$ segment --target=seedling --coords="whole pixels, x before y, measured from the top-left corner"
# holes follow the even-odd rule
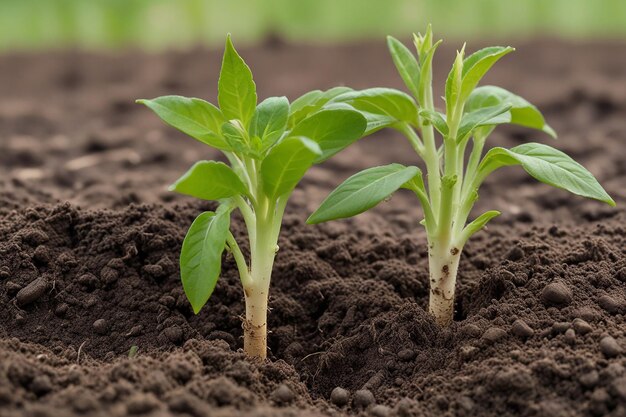
[[[215,161],[199,161],[169,188],[174,191],[202,199],[219,201],[218,209],[200,214],[190,227],[181,249],[180,266],[183,289],[197,315],[213,292],[221,271],[222,254],[225,248],[234,257],[244,291],[246,311],[243,324],[245,353],[265,359],[267,347],[267,315],[270,280],[284,211],[289,198],[297,184],[311,166],[326,160],[362,136],[367,122],[361,113],[344,104],[324,105],[335,96],[351,90],[341,87],[325,91],[312,91],[291,103],[284,97],[270,97],[257,105],[256,87],[250,70],[233,46],[229,35],[226,44],[218,86],[218,100],[219,108],[201,99],[176,96],[165,96],[150,100],[137,100],[154,111],[162,120],[199,141],[222,152],[229,164]],[[230,230],[231,213],[237,208],[241,214],[247,229],[249,244],[249,258],[245,255]]]
[[[496,61],[514,50],[510,47],[487,47],[465,57],[465,45],[457,54],[445,85],[445,114],[436,110],[433,102],[432,73],[433,56],[441,41],[433,43],[432,31],[429,25],[426,35],[414,35],[417,57],[404,45],[393,37],[388,37],[388,46],[394,63],[411,95],[394,89],[380,88],[348,92],[333,99],[330,103],[346,103],[359,110],[368,120],[367,134],[386,127],[394,128],[406,136],[418,156],[423,159],[427,173],[427,185],[419,167],[394,164],[367,169],[349,178],[328,196],[308,220],[310,224],[354,216],[373,207],[402,187],[413,191],[421,203],[428,242],[430,282],[429,309],[440,325],[445,326],[452,322],[459,259],[466,241],[500,213],[496,211],[486,211],[468,224],[468,217],[478,197],[479,188],[487,176],[502,166],[519,165],[537,180],[584,197],[595,199],[615,206],[614,202],[589,171],[559,150],[540,143],[526,143],[510,149],[495,147],[482,155],[487,139],[498,124],[511,123],[540,130],[551,136],[557,137],[537,108],[524,99],[504,89],[493,86],[476,86]],[[470,143],[472,149],[466,162],[466,148]],[[435,130],[443,137],[440,143],[435,137]]]

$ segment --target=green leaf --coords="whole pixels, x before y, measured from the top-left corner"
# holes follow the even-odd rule
[[[307,220],[310,225],[337,219],[351,217],[368,210],[387,198],[394,192],[405,185],[420,172],[418,168],[411,166],[407,167],[400,164],[391,164],[367,169],[352,176],[340,185],[323,201],[321,205]]]
[[[371,124],[369,119],[365,135],[367,135],[386,126],[390,126],[398,122],[406,122],[414,126],[417,121],[417,106],[414,100],[407,94],[398,90],[387,88],[372,88],[367,90],[354,91],[343,94],[335,98],[332,102],[341,102],[346,103],[363,113],[364,117],[369,117],[373,116]]]
[[[419,115],[424,119],[428,121],[444,136],[448,134],[448,128],[446,120],[444,115],[439,112],[426,109],[422,109],[424,110],[420,110]]]
[[[566,190],[574,194],[604,202],[615,207],[615,203],[589,171],[562,152],[549,146],[537,143],[527,143],[508,150],[503,148],[493,148],[485,156],[478,169],[479,176],[484,177],[499,167],[514,165],[520,165],[534,178],[549,185]]]
[[[515,50],[511,47],[503,47],[497,46],[495,47],[488,47],[480,50],[474,53],[465,59],[463,63],[462,80],[462,84],[459,99],[464,103],[489,69],[502,57]]]
[[[489,107],[480,108],[465,114],[462,119],[457,135],[457,141],[461,142],[465,139],[477,128],[483,126],[509,123],[511,119],[511,115],[508,111],[512,108],[507,104],[501,104]]]
[[[322,154],[314,162],[319,163],[329,158],[363,136],[367,123],[364,117],[357,111],[345,108],[329,108],[320,110],[303,120],[294,127],[289,136],[301,136],[309,138],[316,142],[322,150]]]
[[[481,230],[489,221],[501,214],[499,211],[493,210],[484,213],[478,217],[473,221],[466,226],[463,231],[461,245],[463,245],[467,239],[477,232]]]
[[[510,123],[540,130],[555,138],[557,133],[546,123],[544,118],[540,111],[533,105],[521,97],[510,92],[502,88],[494,86],[482,86],[475,89],[470,95],[466,104],[466,111],[473,111],[480,108],[498,105],[508,105],[512,107],[510,111],[511,117]]]
[[[325,91],[315,90],[305,94],[292,103],[291,112],[289,119],[289,126],[293,127],[308,116],[324,107],[329,101],[342,94],[352,91],[352,88],[340,86],[341,87],[335,87]]]
[[[465,48],[465,44],[461,50],[462,51],[457,51],[457,53],[451,69],[446,80],[445,91],[446,113],[448,117],[452,117],[455,108],[460,100],[459,99],[462,86],[463,66],[463,59]]]
[[[416,49],[418,56],[420,60],[420,65],[424,62],[425,56],[428,52],[427,51],[432,48],[432,42],[433,36],[432,29],[432,25],[428,23],[424,36],[420,33],[416,34],[413,34],[414,45]]]
[[[255,136],[261,139],[263,151],[268,149],[279,139],[286,129],[289,112],[289,103],[286,97],[272,97],[265,100],[258,105],[251,121],[249,132],[251,136]]]
[[[170,191],[174,191],[183,194],[206,200],[217,200],[238,195],[248,195],[248,190],[244,184],[237,175],[230,167],[223,163],[214,161],[201,161],[196,163],[180,178],[175,183],[169,187]]]
[[[306,93],[294,100],[291,104],[291,109],[290,113],[294,113],[316,102],[316,101],[324,92],[320,90],[313,90]]]
[[[290,137],[283,140],[272,148],[262,163],[261,168],[261,176],[263,183],[264,192],[271,197],[277,197],[293,190],[297,184],[314,162],[322,153],[322,151],[317,143],[305,137]]]
[[[220,75],[218,83],[218,100],[221,111],[228,120],[236,119],[241,120],[244,126],[247,126],[254,113],[257,101],[256,87],[250,69],[236,51],[232,43],[230,35],[228,35],[226,43]]]
[[[221,271],[221,259],[230,225],[230,209],[223,209],[221,205],[217,212],[204,212],[195,219],[188,231],[183,243],[180,258],[180,268],[183,287],[186,295],[192,306],[194,313],[198,313],[208,300],[214,290]]]
[[[432,91],[432,62],[434,54],[439,46],[442,42],[442,40],[438,40],[428,51],[427,50],[421,59],[420,78],[420,89],[419,103],[425,106],[426,100],[426,95],[427,91]]]
[[[231,149],[220,135],[221,127],[225,120],[220,110],[211,104],[203,100],[196,98],[190,98],[171,95],[173,96],[164,96],[149,100],[145,99],[137,100],[137,103],[143,104],[155,112],[164,122],[201,142],[218,149],[228,151]]]
[[[262,146],[261,140],[258,138],[255,140],[251,138],[238,120],[232,120],[226,123],[222,127],[222,135],[227,143],[235,153],[257,159],[262,159],[262,154],[261,150]]]
[[[415,98],[419,97],[420,73],[420,69],[415,57],[407,47],[398,40],[391,36],[387,36],[387,44],[394,63],[402,79],[409,90]]]

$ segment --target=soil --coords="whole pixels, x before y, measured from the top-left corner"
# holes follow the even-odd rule
[[[208,305],[194,316],[180,285],[177,257],[186,229],[197,214],[213,206],[167,192],[165,187],[197,159],[217,157],[210,150],[165,126],[133,99],[180,93],[214,100],[221,52],[200,50],[151,55],[134,51],[115,54],[68,52],[0,55],[0,391],[0,416],[242,415],[293,416],[323,415],[420,416],[626,416],[626,43],[575,44],[548,40],[517,44],[518,51],[495,68],[487,80],[517,92],[537,104],[561,137],[554,145],[570,154],[594,173],[619,205],[615,209],[540,185],[515,168],[502,169],[485,184],[477,210],[496,209],[504,213],[468,243],[462,257],[455,323],[441,330],[424,310],[427,303],[427,254],[418,205],[410,195],[402,193],[368,213],[354,219],[311,227],[303,221],[333,187],[359,169],[392,162],[415,163],[408,145],[396,134],[381,131],[309,172],[288,206],[273,278],[269,320],[270,358],[265,363],[246,359],[241,351],[243,298],[233,259],[226,255],[222,276]],[[402,87],[381,42],[330,47],[291,45],[276,41],[241,51],[253,69],[261,97],[284,94],[293,99],[307,90],[338,85]],[[509,147],[530,140],[549,142],[542,134],[508,126],[497,131],[492,142]],[[437,62],[437,85],[442,85],[454,48],[444,47]],[[235,236],[244,234],[241,219],[233,218]]]

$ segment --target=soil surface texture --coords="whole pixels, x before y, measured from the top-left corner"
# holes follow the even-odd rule
[[[272,282],[269,321],[269,360],[262,362],[246,359],[242,352],[243,295],[233,258],[226,254],[221,280],[206,307],[194,316],[180,285],[178,258],[181,242],[195,215],[214,206],[167,192],[166,187],[198,159],[217,158],[217,153],[164,125],[134,99],[179,94],[215,100],[221,51],[198,50],[151,55],[135,51],[113,54],[66,52],[0,55],[0,416],[349,416],[398,417],[421,416],[626,416],[626,43],[571,44],[559,41],[538,41],[516,44],[517,52],[503,59],[485,80],[509,89],[536,103],[560,136],[556,142],[541,133],[514,127],[500,127],[492,137],[492,145],[511,146],[532,140],[551,144],[571,155],[595,174],[619,205],[616,209],[541,185],[516,168],[500,169],[483,187],[476,214],[492,208],[504,213],[468,243],[461,260],[454,324],[442,330],[425,311],[428,294],[427,248],[417,199],[403,191],[370,212],[353,219],[315,226],[303,222],[333,187],[360,169],[395,162],[417,164],[409,145],[396,133],[384,131],[365,139],[308,173],[288,205]],[[377,86],[403,87],[382,42],[332,47],[291,45],[275,39],[259,47],[240,51],[254,71],[260,98],[283,94],[292,99],[309,90],[348,84],[356,89]],[[447,45],[436,58],[436,86],[442,88],[456,45]],[[244,235],[242,220],[233,217],[234,235]]]

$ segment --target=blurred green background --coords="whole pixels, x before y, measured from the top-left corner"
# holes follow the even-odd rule
[[[0,50],[16,50],[71,47],[96,48],[139,47],[152,50],[221,44],[225,33],[232,32],[239,41],[251,43],[276,35],[292,40],[311,42],[334,42],[377,37],[387,34],[404,36],[424,28],[427,22],[432,22],[437,32],[448,37],[469,39],[476,38],[510,37],[521,38],[543,36],[581,38],[613,38],[626,39],[626,0],[0,0]]]

